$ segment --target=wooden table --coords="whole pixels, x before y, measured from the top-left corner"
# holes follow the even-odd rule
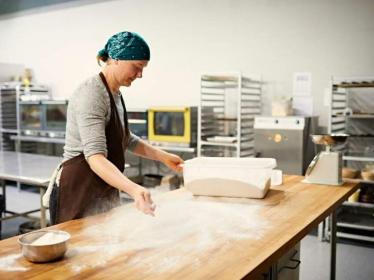
[[[306,184],[301,182],[302,176],[285,176],[283,185],[271,189],[266,198],[261,200],[251,199],[195,198],[184,189],[169,192],[154,199],[158,207],[155,219],[137,212],[132,205],[125,205],[104,214],[79,220],[71,221],[51,227],[69,232],[72,236],[69,245],[69,250],[64,259],[57,262],[45,264],[31,264],[21,256],[16,236],[0,242],[0,279],[185,279],[252,279],[265,272],[284,254],[297,243],[331,213],[359,187],[353,183],[346,183],[342,186],[333,186]],[[335,233],[333,226],[331,243],[332,257],[331,279],[335,278]],[[16,271],[5,271],[1,265],[5,257]],[[205,221],[211,228],[201,229]],[[214,224],[221,230],[214,233]],[[274,273],[271,279],[276,279],[278,273]],[[243,228],[243,225],[250,225],[253,218],[252,226]],[[179,203],[184,209],[178,209]],[[335,214],[331,219],[335,223]],[[242,223],[236,221],[242,218]],[[157,219],[162,221],[159,225]],[[226,215],[233,212],[232,216]],[[13,258],[13,262],[8,259]]]

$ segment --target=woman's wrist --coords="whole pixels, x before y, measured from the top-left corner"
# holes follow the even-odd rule
[[[164,163],[165,159],[166,158],[168,154],[167,152],[160,149],[157,149],[156,154],[156,160],[157,160],[162,163]]]
[[[138,196],[142,187],[134,183],[133,183],[129,185],[127,185],[124,189],[124,191],[130,195],[134,200],[136,196]]]
[[[163,162],[163,160],[165,156],[165,154],[166,152],[158,148],[153,148],[155,149],[154,154],[154,159],[160,162]]]

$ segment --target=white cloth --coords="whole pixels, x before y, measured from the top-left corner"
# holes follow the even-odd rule
[[[54,184],[56,183],[57,186],[59,186],[59,180],[61,175],[62,167],[61,169],[62,165],[60,164],[59,164],[54,171],[51,177],[50,178],[48,186],[46,191],[42,198],[42,203],[45,208],[49,208],[49,204],[50,198]]]

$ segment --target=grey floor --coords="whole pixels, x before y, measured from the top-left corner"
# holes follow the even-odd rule
[[[347,240],[339,240],[337,248],[337,280],[369,280],[374,279],[374,244],[366,243],[354,242]],[[322,280],[329,279],[329,243],[325,242],[319,242],[314,234],[309,234],[301,241],[301,255],[300,280]],[[18,191],[16,187],[7,186],[7,209],[15,211],[20,211],[33,209],[38,207],[40,198],[38,192],[22,191]],[[7,238],[19,234],[19,225],[29,220],[23,218],[18,218],[3,222],[2,227],[2,239]],[[39,216],[36,212],[35,217]],[[165,191],[165,188],[159,191]]]

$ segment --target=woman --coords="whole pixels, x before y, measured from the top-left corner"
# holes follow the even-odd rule
[[[125,161],[124,154],[127,149],[138,155],[162,162],[170,168],[178,172],[182,170],[181,165],[184,161],[179,157],[151,146],[134,135],[129,130],[125,105],[119,87],[124,86],[129,87],[135,79],[142,78],[143,69],[147,66],[150,56],[149,47],[142,37],[135,33],[129,32],[121,32],[111,37],[103,49],[97,54],[98,62],[102,61],[106,63],[101,73],[90,78],[81,84],[69,100],[67,116],[66,139],[64,149],[64,159],[51,195],[50,204],[51,219],[53,224],[108,211],[120,203],[119,190],[126,192],[134,199],[136,207],[146,214],[154,215],[155,208],[148,190],[136,184],[123,175]]]

